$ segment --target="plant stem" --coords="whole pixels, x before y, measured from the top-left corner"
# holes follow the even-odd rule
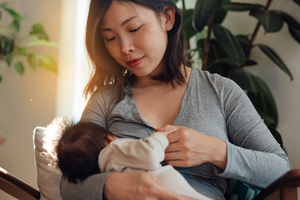
[[[188,53],[190,49],[190,43],[188,39],[186,42],[186,46]],[[185,7],[185,0],[182,0],[182,10],[183,10],[187,9]],[[188,54],[188,60],[191,60],[191,56],[192,55]]]
[[[205,40],[203,53],[202,66],[202,70],[205,71],[206,69],[208,57],[210,45],[210,37],[213,24],[214,20],[214,16],[209,22],[208,24],[208,28],[207,35]]]
[[[185,10],[185,0],[182,0],[182,10]]]
[[[255,28],[250,40],[245,52],[245,55],[247,59],[249,58],[252,46],[253,43],[255,39],[259,29],[261,25],[261,22],[260,24],[259,20]],[[270,5],[271,4],[273,0],[268,0],[268,1],[265,7],[265,11],[267,11],[269,9]]]

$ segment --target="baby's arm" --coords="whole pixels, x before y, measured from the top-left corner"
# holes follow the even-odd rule
[[[164,155],[165,150],[169,143],[166,136],[175,130],[172,131],[156,132],[152,134],[148,137],[144,139],[135,140],[129,139],[119,139],[114,141],[110,143],[108,147],[102,150],[99,157],[99,165],[102,172],[106,171],[122,171],[126,168],[130,168],[140,170],[153,170],[157,169],[161,166],[160,162],[164,160],[165,154]],[[103,158],[108,158],[106,163]]]

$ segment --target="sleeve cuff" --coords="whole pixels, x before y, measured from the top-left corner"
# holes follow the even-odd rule
[[[166,136],[159,132],[156,132],[152,134],[148,137],[150,137],[158,141],[158,143],[159,141],[165,150],[166,148],[169,144],[169,142]]]
[[[227,163],[226,167],[224,171],[221,169],[215,166],[213,166],[214,170],[214,173],[218,176],[225,178],[230,178],[231,174],[232,164],[232,160],[231,160],[233,156],[232,155],[233,147],[234,145],[226,141],[225,140],[227,147]]]

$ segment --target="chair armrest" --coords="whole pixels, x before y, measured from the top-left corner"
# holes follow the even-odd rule
[[[38,200],[40,197],[40,192],[35,189],[16,177],[0,167],[0,189],[14,197],[21,200]]]
[[[297,192],[297,187],[300,187],[300,169],[294,169],[296,170],[292,170],[286,173],[280,177],[272,183],[266,188],[261,191],[253,200],[263,200],[274,192],[279,189],[281,189],[280,194],[281,192],[281,199],[285,199],[284,196],[282,189],[285,188],[296,188],[295,192],[296,190]],[[291,193],[291,190],[289,190],[289,193]],[[292,200],[294,199],[289,199]]]

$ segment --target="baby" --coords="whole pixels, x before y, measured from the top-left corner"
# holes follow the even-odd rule
[[[164,160],[164,152],[169,143],[166,136],[174,131],[154,132],[148,138],[135,140],[126,138],[118,139],[113,133],[94,123],[90,122],[78,122],[80,123],[70,125],[63,129],[62,136],[57,145],[57,163],[62,172],[64,177],[70,182],[76,183],[79,181],[84,181],[87,177],[100,172],[111,172],[116,171],[121,172],[146,171],[155,175],[167,188],[170,191],[192,199],[197,199],[208,200],[211,199],[195,191],[188,183],[181,174],[170,165],[163,166],[159,163]]]

